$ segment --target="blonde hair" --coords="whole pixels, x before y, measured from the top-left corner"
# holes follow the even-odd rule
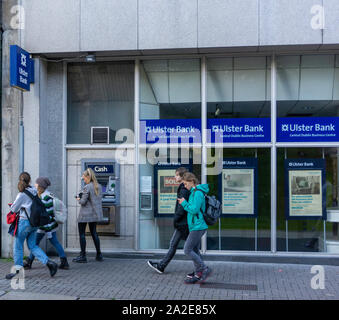
[[[90,182],[93,182],[95,194],[98,196],[99,194],[99,185],[94,172],[91,168],[87,168],[83,173],[83,175],[90,178]]]

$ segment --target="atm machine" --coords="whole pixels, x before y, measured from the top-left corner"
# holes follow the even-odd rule
[[[107,159],[82,159],[81,162],[83,171],[90,167],[94,171],[97,179],[102,188],[102,193],[103,221],[97,223],[97,231],[99,235],[108,236],[120,236],[120,166],[116,161]],[[84,182],[82,182],[82,187],[84,187]],[[89,232],[88,228],[86,231]]]

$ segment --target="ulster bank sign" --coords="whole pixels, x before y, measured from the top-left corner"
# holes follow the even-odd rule
[[[10,45],[10,85],[14,87],[23,91],[30,91],[30,83],[34,83],[34,61],[30,58],[30,54],[26,51],[16,45]]]

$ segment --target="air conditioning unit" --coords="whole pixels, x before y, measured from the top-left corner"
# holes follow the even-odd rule
[[[108,127],[91,127],[91,144],[109,144],[113,142],[113,131]]]

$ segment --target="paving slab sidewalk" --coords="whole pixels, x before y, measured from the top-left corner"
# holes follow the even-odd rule
[[[159,274],[150,269],[147,264],[147,260],[139,259],[127,259],[105,258],[103,262],[97,262],[94,257],[89,257],[87,264],[77,264],[70,261],[70,270],[59,270],[52,279],[47,268],[38,262],[34,262],[32,270],[25,270],[25,290],[12,290],[10,281],[5,279],[5,275],[10,271],[12,265],[11,261],[0,260],[0,300],[18,299],[79,300],[87,299],[144,300],[264,300],[339,300],[339,266],[323,266],[325,289],[312,289],[312,278],[318,275],[311,272],[312,265],[260,263],[230,262],[208,261],[207,264],[212,268],[213,274],[206,282],[210,284],[216,283],[216,287],[184,284],[185,275],[192,271],[193,266],[192,262],[183,260],[173,260],[167,268],[164,274]]]

